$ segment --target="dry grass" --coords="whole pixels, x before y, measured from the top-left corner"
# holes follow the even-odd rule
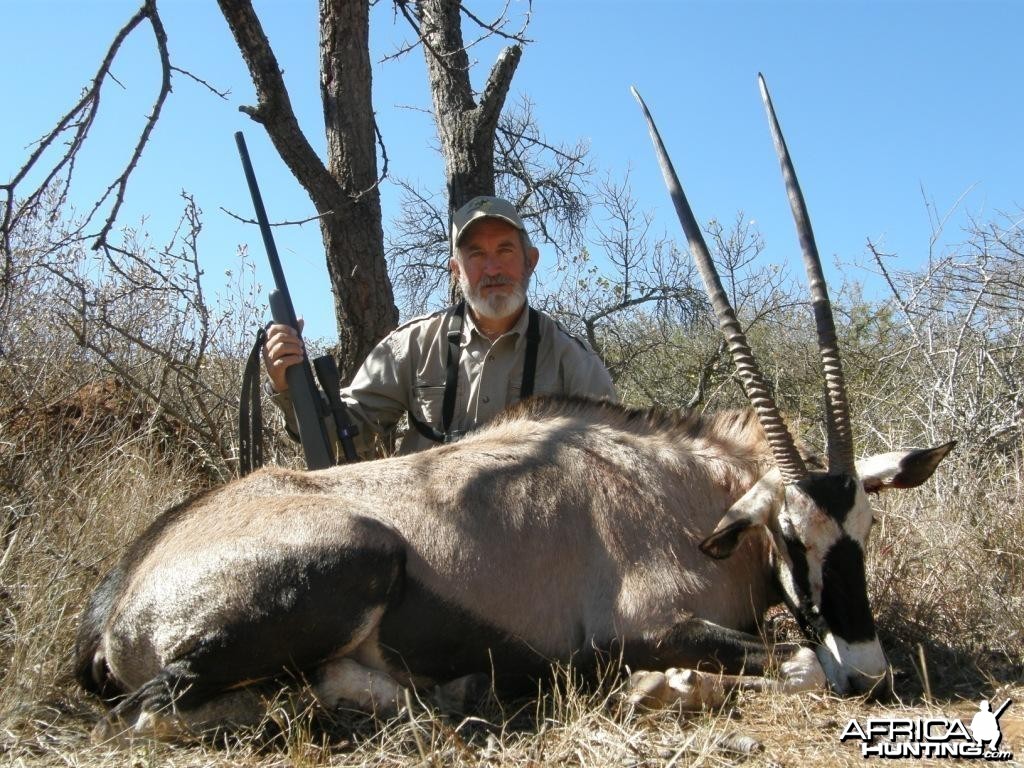
[[[593,693],[565,683],[533,700],[496,706],[469,719],[443,716],[414,701],[408,713],[387,724],[354,712],[313,713],[300,692],[274,702],[265,728],[215,743],[165,744],[142,740],[114,745],[91,745],[88,734],[102,710],[69,679],[67,667],[77,615],[87,594],[125,545],[156,512],[198,489],[191,463],[143,428],[116,427],[56,446],[50,434],[13,435],[9,424],[0,424],[3,522],[0,557],[0,763],[13,765],[310,766],[509,765],[513,766],[848,765],[864,763],[855,743],[840,744],[838,735],[850,718],[931,715],[970,717],[979,698],[1018,700],[1003,717],[1005,747],[1024,757],[1024,486],[1019,459],[990,465],[982,477],[962,450],[926,488],[881,499],[873,546],[871,587],[884,642],[896,667],[899,702],[884,706],[820,695],[778,697],[741,693],[722,710],[695,715],[630,710],[614,681]],[[737,736],[755,739],[762,748],[751,754],[736,753]]]

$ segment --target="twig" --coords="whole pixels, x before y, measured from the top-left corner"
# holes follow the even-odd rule
[[[217,89],[207,81],[199,77],[187,70],[175,66],[171,66],[171,71],[178,72],[205,87],[214,94],[223,100],[227,100],[231,93],[230,89],[222,91]]]
[[[292,226],[296,225],[301,226],[310,222],[326,218],[334,214],[333,210],[329,210],[319,214],[300,220],[288,220],[277,222],[271,222],[270,226],[275,227]],[[220,205],[220,210],[229,216],[242,223],[254,225],[259,223],[255,220],[241,216]]]

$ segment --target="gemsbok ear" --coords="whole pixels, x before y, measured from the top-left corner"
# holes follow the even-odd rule
[[[725,514],[717,525],[713,533],[700,543],[699,548],[705,554],[716,559],[725,559],[732,555],[746,533],[758,526],[766,526],[774,509],[781,505],[785,488],[778,469],[774,469],[752,486]]]
[[[920,485],[930,478],[940,462],[952,449],[956,444],[955,440],[939,446],[925,449],[913,449],[876,455],[856,461],[857,472],[867,493],[875,493],[889,489],[899,489],[912,488]]]

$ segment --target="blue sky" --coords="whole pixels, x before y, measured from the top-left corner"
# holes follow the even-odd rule
[[[588,142],[597,165],[619,177],[628,170],[636,197],[656,213],[658,229],[678,232],[629,84],[639,87],[658,122],[698,218],[731,220],[739,209],[756,221],[768,244],[766,258],[781,262],[794,258],[797,245],[756,85],[756,73],[765,73],[800,176],[823,257],[848,263],[863,260],[868,237],[898,256],[900,266],[915,267],[925,260],[931,228],[924,197],[942,214],[964,197],[946,229],[945,242],[958,242],[968,215],[983,220],[1024,206],[1024,157],[1018,131],[1024,122],[1020,44],[1024,4],[1009,1],[935,2],[904,0],[866,2],[534,0],[528,45],[515,78],[512,97],[528,96],[549,139]],[[269,280],[257,231],[224,215],[221,206],[248,215],[251,209],[231,134],[244,129],[271,218],[297,220],[313,214],[309,200],[278,159],[261,130],[236,109],[253,102],[252,87],[225,23],[212,0],[162,0],[173,62],[232,93],[226,103],[180,75],[130,189],[120,222],[133,226],[143,217],[155,242],[164,242],[181,212],[180,190],[192,192],[205,213],[200,254],[213,286],[236,261],[237,244],[249,242],[265,285]],[[0,177],[10,178],[28,152],[26,148],[67,109],[94,72],[114,33],[138,6],[137,0],[0,0],[0,48],[5,51],[4,115],[0,122]],[[419,52],[375,68],[375,104],[394,176],[442,190],[444,169],[437,153],[422,57]],[[156,93],[158,72],[148,29],[139,29],[113,69],[124,88],[110,87],[73,194],[84,206],[114,162],[121,162]],[[281,62],[299,120],[315,147],[324,147],[319,99],[316,3],[311,0],[265,0],[254,4]],[[275,232],[295,299],[315,335],[330,336],[335,331],[318,230],[312,224]],[[377,60],[408,34],[403,22],[394,20],[390,3],[381,0],[374,12],[372,35]],[[481,87],[497,49],[475,48],[474,84]],[[385,228],[397,211],[397,190],[384,183]],[[502,4],[490,0],[473,5],[483,16]]]

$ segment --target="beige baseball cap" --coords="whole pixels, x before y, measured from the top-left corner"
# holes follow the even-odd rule
[[[526,228],[518,212],[512,203],[504,199],[491,196],[479,196],[472,199],[453,214],[452,221],[452,236],[451,240],[453,253],[459,241],[469,226],[477,220],[488,217],[497,218],[505,221],[521,231],[526,232]]]

